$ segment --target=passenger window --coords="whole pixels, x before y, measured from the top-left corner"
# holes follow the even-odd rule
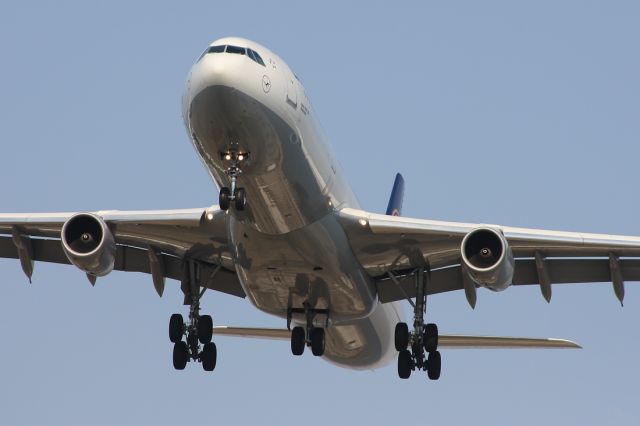
[[[216,46],[212,46],[208,49],[208,53],[219,53],[224,52],[225,48],[225,45],[220,45]]]
[[[227,45],[226,52],[227,53],[239,54],[244,55],[246,54],[246,49],[242,47],[233,46],[231,45]]]

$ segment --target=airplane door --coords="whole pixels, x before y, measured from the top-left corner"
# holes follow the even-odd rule
[[[287,76],[287,101],[292,107],[296,108],[298,103],[297,94],[297,82],[293,74],[289,72]]]

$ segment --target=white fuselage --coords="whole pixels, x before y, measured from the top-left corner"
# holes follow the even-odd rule
[[[226,38],[214,41],[211,46],[233,46],[251,49],[259,54],[263,64],[244,54],[220,52],[205,53],[190,70],[183,102],[185,124],[195,148],[218,187],[230,186],[222,153],[232,149],[249,153],[237,185],[246,189],[247,201],[246,211],[229,210],[227,225],[234,265],[239,279],[250,301],[260,310],[286,318],[289,308],[300,308],[304,302],[314,308],[329,310],[325,358],[339,365],[352,368],[369,369],[386,365],[396,354],[393,343],[393,327],[401,319],[396,305],[378,303],[374,283],[356,260],[343,230],[335,216],[336,210],[346,207],[358,208],[358,202],[345,179],[325,137],[303,87],[289,67],[276,55],[259,44],[241,38]],[[303,319],[294,316],[293,321],[298,323]]]

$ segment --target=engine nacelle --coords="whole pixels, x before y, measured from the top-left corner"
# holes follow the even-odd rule
[[[112,271],[115,263],[116,247],[114,236],[102,218],[92,214],[81,213],[73,216],[66,221],[62,228],[61,235],[62,247],[69,261],[78,268],[90,274],[97,276],[104,276]]]
[[[497,291],[503,290],[512,284],[514,272],[514,257],[506,239],[500,231],[490,228],[478,228],[468,233],[463,240],[461,246],[463,269],[476,284]]]

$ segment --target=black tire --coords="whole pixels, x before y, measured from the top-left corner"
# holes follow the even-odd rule
[[[213,334],[213,321],[211,315],[203,315],[199,317],[197,331],[198,339],[202,344],[206,344],[211,342]]]
[[[398,352],[408,349],[409,339],[409,331],[408,326],[405,322],[400,322],[396,324],[395,331],[395,347]]]
[[[246,203],[246,193],[244,188],[239,188],[236,190],[235,197],[235,209],[238,211],[242,211],[245,209]]]
[[[182,338],[184,331],[184,323],[182,315],[178,314],[172,314],[170,318],[169,327],[169,337],[171,342],[176,343],[182,340]]]
[[[293,328],[291,335],[291,350],[294,355],[299,356],[304,353],[305,345],[305,332],[304,328],[298,326]]]
[[[175,343],[173,351],[173,365],[176,370],[183,370],[186,366],[189,359],[189,353],[187,344],[183,341],[178,341],[180,342]]]
[[[203,350],[201,354],[201,358],[203,369],[206,371],[212,371],[215,369],[217,360],[217,349],[215,343],[211,342],[207,342],[209,343],[204,344]]]
[[[429,353],[437,351],[438,345],[438,331],[437,324],[429,323],[425,325],[423,337],[423,342],[425,351]]]
[[[405,349],[399,352],[398,357],[398,376],[402,379],[408,379],[411,374],[411,354],[409,350]]]
[[[325,346],[325,330],[320,327],[313,327],[310,332],[311,349],[314,356],[321,356],[324,354]]]
[[[224,187],[220,190],[219,197],[219,206],[221,210],[225,211],[229,209],[231,201],[231,193],[229,189],[230,188]]]
[[[433,351],[435,352],[430,352],[427,361],[427,375],[430,380],[438,380],[440,376],[441,372],[441,356],[439,351]]]

